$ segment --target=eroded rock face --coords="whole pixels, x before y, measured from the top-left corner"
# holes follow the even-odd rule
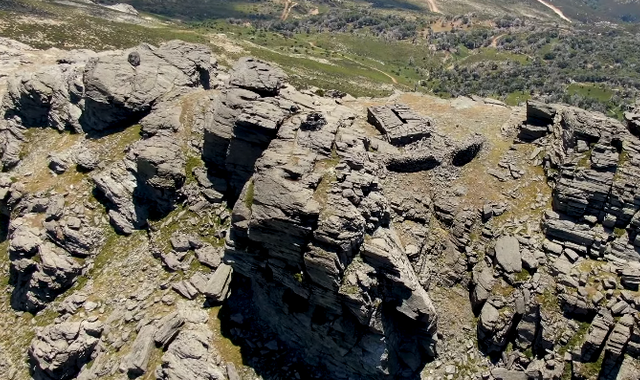
[[[462,141],[456,141],[439,132],[433,119],[417,114],[407,106],[402,104],[368,107],[368,121],[378,129],[386,141],[395,146],[402,147],[401,151],[387,154],[384,160],[387,169],[393,172],[408,173],[427,171],[442,166],[451,165],[455,167],[461,167],[472,161],[480,152],[485,142],[484,138],[479,135],[473,135]]]
[[[214,353],[211,348],[212,334],[207,328],[199,327],[201,328],[185,330],[178,333],[176,337],[162,357],[162,363],[156,371],[156,378],[162,380],[177,380],[182,379],[205,380],[217,380],[224,379],[225,375],[222,369],[217,366],[214,360]]]
[[[181,95],[189,88],[200,87],[209,88],[212,74],[211,55],[210,51],[202,45],[189,44],[178,41],[172,41],[157,48],[150,45],[141,45],[133,50],[137,55],[137,65],[130,64],[128,59],[130,52],[106,54],[90,60],[84,68],[84,111],[80,120],[86,132],[101,131],[123,125],[128,126],[150,112],[153,105],[165,99]]]
[[[96,254],[104,241],[99,231],[87,217],[77,213],[84,207],[71,208],[62,195],[47,198],[28,196],[14,209],[14,216],[9,225],[9,244],[8,253],[11,261],[10,274],[10,281],[14,288],[11,301],[14,308],[18,310],[37,312],[43,308],[60,294],[70,288],[86,266],[80,261]]]
[[[78,51],[71,54],[69,58],[61,59],[57,65],[41,67],[32,72],[26,72],[10,81],[0,109],[4,119],[0,123],[0,160],[5,170],[18,164],[26,128],[46,127],[98,135],[104,135],[120,128],[132,125],[153,111],[153,107],[159,103],[173,100],[195,88],[211,88],[216,74],[209,49],[201,45],[190,44],[179,41],[172,41],[157,47],[145,44],[129,51],[112,51],[97,54],[89,51]],[[128,57],[135,52],[137,65],[131,65]]]
[[[228,193],[232,200],[236,199],[248,179],[252,176],[255,162],[276,136],[281,124],[299,107],[287,98],[284,90],[286,75],[279,69],[272,67],[261,61],[250,58],[243,58],[233,68],[228,83],[221,96],[214,101],[212,118],[205,121],[204,132],[203,158],[207,163],[210,171],[214,172],[216,176],[224,178],[229,182]]]
[[[354,117],[348,109],[325,101],[312,111],[304,105],[314,103],[310,100],[299,103],[300,111],[283,122],[256,165],[254,174],[244,187],[235,206],[225,260],[231,263],[237,272],[252,279],[256,307],[283,341],[305,353],[310,365],[327,369],[338,378],[356,375],[372,378],[389,378],[416,374],[428,359],[435,355],[436,312],[426,292],[419,283],[402,245],[390,222],[388,202],[382,193],[377,174],[381,166],[368,158],[363,139],[349,135],[348,128]],[[325,123],[318,128],[306,128],[310,113],[322,113]],[[236,116],[235,125],[242,123],[242,116]]]
[[[38,333],[29,350],[29,356],[36,376],[41,379],[66,380],[75,378],[82,367],[92,359],[92,355],[99,342],[103,329],[103,324],[95,320],[64,323],[46,327]]]
[[[604,116],[568,107],[530,102],[527,122],[520,130],[504,124],[500,138],[516,138],[500,161],[502,193],[473,195],[495,179],[471,167],[479,182],[451,184],[489,143],[477,134],[456,141],[439,130],[436,122],[401,104],[369,109],[369,119],[382,133],[364,127],[363,106],[292,89],[282,71],[250,57],[238,62],[221,91],[204,91],[213,81],[203,48],[177,42],[160,48],[142,46],[130,51],[92,54],[25,78],[6,101],[17,106],[7,124],[22,130],[40,123],[97,135],[139,120],[142,140],[130,143],[123,158],[105,165],[88,151],[53,153],[47,158],[51,170],[68,176],[74,163],[92,175],[96,198],[104,205],[113,227],[124,235],[148,227],[148,233],[133,236],[146,242],[141,248],[159,261],[154,269],[143,255],[127,255],[114,275],[148,277],[140,292],[107,304],[90,296],[94,273],[87,271],[103,242],[102,214],[86,212],[84,204],[65,193],[30,194],[8,176],[0,178],[0,212],[12,218],[8,228],[14,309],[38,312],[88,272],[89,284],[54,306],[60,317],[34,340],[30,354],[35,374],[43,378],[155,377],[162,379],[238,379],[238,373],[218,357],[208,321],[211,306],[237,307],[222,326],[265,360],[295,353],[304,359],[295,364],[327,378],[417,378],[431,358],[446,362],[428,367],[437,376],[513,379],[560,379],[569,361],[575,378],[590,363],[604,361],[603,374],[612,376],[624,355],[640,356],[640,329],[635,315],[640,303],[634,291],[640,282],[638,267],[626,261],[638,261],[640,215],[636,199],[637,117],[627,114],[628,127]],[[513,208],[531,185],[546,179],[523,165],[522,157],[545,165],[553,191],[553,211],[539,188],[529,214]],[[70,322],[110,312],[101,345],[94,344],[103,329]],[[108,76],[123,65],[123,75],[135,88]],[[165,216],[179,204],[184,208],[159,224],[148,222]],[[190,160],[201,153],[207,164],[193,169]],[[90,84],[72,75],[89,69]],[[20,150],[5,143],[5,158]],[[242,292],[240,307],[227,299]],[[96,355],[94,363],[78,374],[78,369]],[[156,78],[157,84],[139,82],[145,77]],[[523,146],[518,139],[535,142],[536,146]],[[74,81],[67,93],[59,85]],[[176,220],[179,231],[166,234]],[[471,374],[467,364],[484,369]],[[142,261],[139,272],[126,271]],[[169,275],[149,279],[165,269]]]
[[[529,123],[534,119],[549,127],[549,135],[541,139],[549,149],[545,159],[547,168],[556,170],[553,205],[554,213],[546,213],[545,226],[547,235],[574,250],[595,257],[610,255],[633,261],[640,260],[636,243],[639,225],[633,221],[639,210],[640,198],[638,198],[637,179],[640,172],[638,155],[640,141],[633,133],[633,118],[629,119],[627,127],[618,121],[597,113],[588,112],[580,109],[558,105],[549,106],[531,102],[528,109]],[[613,228],[627,229],[627,234],[621,239],[612,239]],[[599,224],[604,228],[592,228],[592,224]]]

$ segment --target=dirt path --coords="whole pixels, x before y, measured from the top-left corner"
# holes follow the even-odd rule
[[[343,58],[358,64],[366,67],[370,69],[378,72],[388,77],[394,84],[398,84],[398,82],[396,78],[384,71],[377,68],[366,65],[351,58],[342,55]]]
[[[494,48],[497,48],[497,44],[500,39],[506,35],[507,34],[502,34],[493,38],[491,43],[490,46]]]
[[[398,84],[398,82],[396,78],[384,71],[377,68],[366,65],[351,58],[347,57],[342,54],[340,54],[343,58],[353,62],[359,65],[361,65],[378,72],[388,77],[394,84]],[[312,41],[308,41],[309,45],[315,48],[317,48],[317,46]]]
[[[428,5],[431,12],[436,13],[441,13],[435,1],[436,0],[427,0]]]
[[[297,3],[295,3],[290,0],[285,0],[285,6],[284,8],[280,19],[283,21],[286,21],[289,16],[290,13],[293,8],[299,4]]]
[[[543,0],[536,0],[539,2],[550,9],[555,13],[561,18],[566,21],[570,23],[573,22],[568,18],[566,17],[560,9],[549,3]]]

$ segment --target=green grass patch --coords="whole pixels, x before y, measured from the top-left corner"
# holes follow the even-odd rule
[[[626,229],[625,228],[615,227],[614,229],[614,233],[613,233],[616,238],[620,238],[626,233]]]
[[[529,272],[525,269],[523,269],[523,270],[518,273],[517,272],[514,276],[514,279],[519,282],[523,282],[530,278],[530,276]]]
[[[520,104],[525,102],[531,98],[531,96],[530,92],[526,91],[516,91],[508,94],[504,99],[505,103],[511,106],[516,106]]]
[[[502,52],[497,50],[493,48],[481,48],[475,50],[467,56],[460,60],[459,64],[469,65],[478,63],[483,62],[505,62],[509,61],[518,62],[522,64],[527,64],[529,60],[527,56],[521,54],[517,54],[506,52]]]
[[[608,88],[604,85],[599,85],[587,83],[571,83],[567,88],[567,93],[570,95],[576,95],[580,96],[594,99],[600,102],[607,102],[611,99],[614,94],[612,90]]]
[[[593,148],[591,148],[591,149],[584,153],[578,162],[578,166],[584,168],[590,168],[591,166],[591,159],[593,152]]]
[[[565,353],[578,347],[583,343],[586,336],[590,327],[590,323],[586,322],[581,322],[577,331],[572,336],[568,342],[565,346],[560,347],[559,351],[560,355],[564,355]]]
[[[194,169],[205,166],[203,160],[199,156],[191,155],[187,157],[185,168],[186,176],[186,184],[193,183],[195,180]]]
[[[595,362],[591,362],[583,363],[580,367],[579,373],[586,379],[595,379],[599,378],[599,375],[601,371],[604,359],[604,355],[602,352],[599,358]]]
[[[536,300],[544,310],[548,311],[552,311],[561,312],[557,295],[553,291],[549,289],[545,289],[543,293],[536,296]]]

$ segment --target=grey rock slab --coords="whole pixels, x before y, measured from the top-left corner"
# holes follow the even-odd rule
[[[141,328],[133,343],[130,352],[123,359],[120,365],[120,370],[126,373],[130,376],[137,377],[145,374],[148,370],[148,366],[151,354],[155,347],[154,337],[157,330],[155,326],[151,325],[146,325]]]
[[[496,256],[496,260],[501,267],[508,273],[516,273],[522,271],[522,259],[519,240],[512,236],[506,236],[499,238],[496,242],[495,250]]]
[[[215,269],[219,267],[222,261],[222,257],[224,253],[222,248],[216,247],[209,244],[205,244],[205,245],[195,250],[195,255],[197,259],[200,263],[209,267]]]
[[[157,345],[165,347],[169,341],[173,339],[178,333],[185,322],[184,318],[177,312],[175,312],[166,316],[159,321],[158,324],[159,327],[154,336],[154,340]]]
[[[29,355],[36,377],[50,378],[64,380],[75,378],[84,364],[91,360],[91,356],[98,343],[104,327],[101,322],[93,322],[83,321],[81,322],[66,322],[49,326],[38,332],[29,349]]]
[[[226,264],[221,264],[216,270],[210,278],[204,293],[208,298],[217,302],[223,301],[228,296],[232,273],[234,272],[231,266]]]

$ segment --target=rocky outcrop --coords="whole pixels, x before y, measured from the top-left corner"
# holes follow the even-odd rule
[[[638,234],[638,226],[632,222],[639,209],[640,199],[637,195],[637,179],[640,172],[637,167],[640,163],[637,158],[640,140],[632,134],[633,117],[629,119],[629,126],[600,114],[560,105],[546,106],[530,101],[528,109],[529,125],[534,120],[543,120],[550,132],[543,142],[547,147],[546,168],[558,171],[553,176],[555,184],[553,194],[553,208],[558,214],[548,213],[543,223],[548,237],[569,245],[571,249],[596,257],[611,255],[627,260],[638,261],[640,257],[636,251],[635,238]],[[614,239],[613,229],[628,230],[626,240]]]
[[[521,254],[519,241],[513,236],[500,237],[496,242],[495,251],[495,257],[498,264],[508,273],[516,273],[522,271],[522,254]]]
[[[297,94],[299,113],[283,121],[256,164],[253,176],[244,186],[234,209],[225,258],[238,273],[251,278],[256,307],[283,341],[304,353],[310,365],[327,369],[338,378],[354,375],[375,378],[386,378],[416,374],[429,357],[435,355],[436,314],[429,297],[420,284],[390,221],[388,202],[381,192],[377,176],[378,165],[367,158],[364,139],[349,135],[348,127],[353,117],[350,111],[334,103]],[[309,116],[319,114],[327,121],[307,128]],[[227,125],[243,125],[244,115],[235,115]],[[255,140],[271,136],[271,128],[261,128],[265,136]],[[305,107],[315,102],[313,112]]]
[[[123,160],[115,163],[92,176],[98,192],[103,198],[103,202],[107,209],[112,224],[120,233],[129,234],[134,230],[145,227],[149,218],[161,218],[173,210],[179,196],[178,192],[183,185],[186,179],[184,154],[181,147],[172,136],[161,135],[142,140],[130,146],[127,155]]]
[[[478,340],[482,350],[487,353],[499,352],[503,350],[507,343],[514,325],[515,309],[511,306],[505,304],[498,300],[490,299],[483,307],[479,317],[477,326]]]
[[[1,105],[0,110],[4,117],[0,125],[0,161],[5,170],[18,164],[25,130],[32,127],[51,127],[60,130],[70,130],[77,133],[83,132],[94,135],[103,135],[133,124],[152,112],[156,104],[173,99],[198,87],[211,88],[215,73],[209,49],[201,45],[190,44],[179,41],[172,41],[156,47],[144,44],[127,51],[115,51],[96,54],[88,51],[76,52],[68,58],[59,60],[58,65],[41,67],[31,72],[27,72],[11,80]],[[129,59],[132,54],[137,57],[135,66]]]
[[[79,322],[71,322],[49,326],[38,333],[29,350],[29,355],[35,376],[42,379],[61,380],[74,379],[82,367],[91,360],[95,349],[99,342],[103,329],[103,324],[95,319]]]
[[[162,101],[185,93],[188,89],[197,87],[210,88],[213,68],[211,64],[211,54],[207,47],[176,41],[172,41],[156,47],[144,44],[129,51],[101,55],[89,61],[84,69],[84,108],[80,121],[85,132],[99,132],[120,126],[127,126],[136,122],[151,111],[153,105]],[[134,52],[137,56],[137,65],[131,64],[128,58]]]
[[[192,380],[217,380],[225,378],[225,372],[217,366],[218,363],[214,361],[215,352],[211,346],[212,338],[212,333],[204,325],[199,328],[180,331],[162,356],[162,363],[156,371],[156,379],[163,380],[194,379]]]
[[[284,89],[286,76],[281,70],[272,67],[261,61],[250,58],[243,58],[233,68],[228,83],[221,96],[213,102],[213,116],[205,121],[204,132],[203,158],[208,165],[209,170],[217,177],[226,179],[228,183],[228,194],[232,200],[236,199],[245,184],[252,175],[255,162],[276,136],[279,128],[288,117],[300,107],[288,100]]]
[[[29,197],[21,202],[15,209],[9,228],[9,257],[11,261],[10,274],[10,282],[14,287],[11,301],[14,309],[36,312],[43,308],[60,294],[70,288],[86,266],[83,260],[96,254],[104,240],[93,221],[85,217],[83,206],[70,207],[65,205],[65,199],[61,195],[49,198]]]

